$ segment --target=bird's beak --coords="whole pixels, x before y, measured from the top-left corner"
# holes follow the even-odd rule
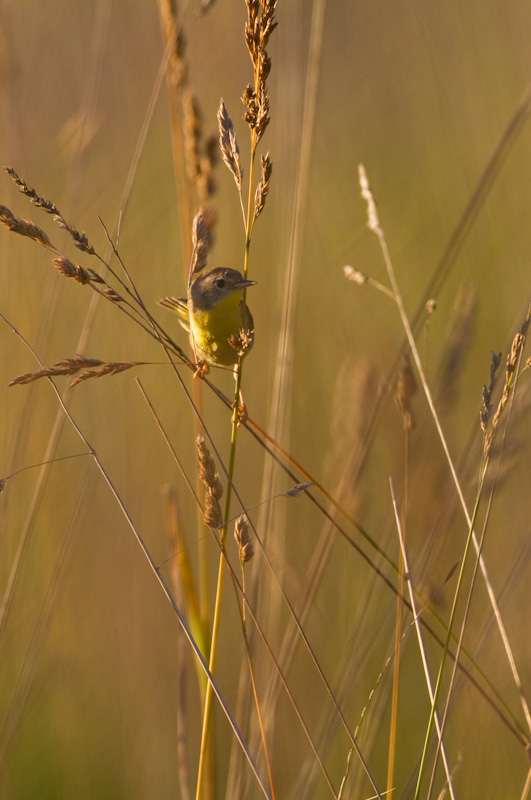
[[[250,280],[242,279],[242,280],[235,284],[234,283],[234,288],[241,289],[243,289],[256,284],[258,282]]]

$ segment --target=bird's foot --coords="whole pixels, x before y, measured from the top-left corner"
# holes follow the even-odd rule
[[[236,404],[233,404],[232,407],[234,411],[232,419],[232,423],[237,422],[237,427],[239,427],[247,422],[248,418],[248,414],[246,405],[241,390],[240,391],[240,397],[238,406],[236,408]]]
[[[194,373],[194,378],[202,378],[209,374],[209,367],[207,361],[201,360],[196,363],[196,369]]]

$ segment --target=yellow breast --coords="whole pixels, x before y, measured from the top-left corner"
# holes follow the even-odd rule
[[[197,358],[216,365],[231,366],[237,363],[238,357],[237,350],[229,344],[230,337],[237,336],[241,328],[252,331],[253,321],[250,312],[246,308],[245,321],[242,319],[241,292],[232,292],[218,302],[211,309],[191,311],[189,302],[191,333],[193,337]]]

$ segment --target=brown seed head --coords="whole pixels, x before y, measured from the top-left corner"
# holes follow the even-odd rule
[[[360,163],[359,168],[359,180],[361,191],[361,196],[367,202],[368,220],[367,224],[370,230],[379,235],[381,234],[381,228],[377,208],[364,166]]]
[[[264,156],[261,156],[261,177],[255,193],[255,202],[254,219],[256,220],[261,213],[264,207],[266,198],[269,192],[269,188],[272,171],[272,164],[270,160],[269,153]]]
[[[94,254],[95,252],[86,235],[84,232],[80,232],[66,221],[56,205],[52,202],[41,196],[21,178],[17,174],[11,167],[4,167],[22,193],[27,196],[34,205],[41,208],[48,213],[53,215],[55,221],[59,227],[67,231],[74,241],[75,246],[79,249],[89,254]],[[49,244],[48,237],[44,233],[45,241],[35,236],[30,236],[42,244]],[[38,226],[33,226],[39,231]],[[31,235],[27,233],[23,235]]]
[[[254,330],[252,330],[241,328],[238,333],[229,337],[228,341],[230,345],[237,353],[239,357],[244,357],[247,351],[253,346],[254,338]]]
[[[501,353],[497,354],[491,351],[490,382],[488,386],[484,384],[482,392],[482,408],[480,414],[480,424],[483,431],[486,432],[487,424],[492,412],[492,408],[491,399],[493,391],[497,382],[496,373],[501,362]]]
[[[345,277],[358,285],[363,285],[367,283],[369,279],[367,275],[356,269],[351,266],[347,265],[343,269]]]
[[[396,392],[394,396],[395,404],[403,416],[404,430],[409,431],[415,427],[416,422],[414,412],[412,406],[412,399],[417,390],[417,386],[415,378],[410,362],[409,357],[405,354],[402,358],[398,376]]]
[[[283,493],[284,496],[291,497],[296,497],[298,496],[309,488],[315,484],[310,481],[296,484],[288,490]]]
[[[196,440],[196,450],[199,467],[199,478],[205,486],[218,500],[221,499],[223,492],[223,485],[219,475],[216,470],[216,466],[214,460],[209,451],[204,438],[199,433]]]
[[[527,331],[530,320],[527,318],[513,340],[510,353],[507,357],[506,364],[506,374],[504,387],[502,395],[492,421],[491,431],[486,437],[484,445],[484,453],[488,454],[492,446],[494,440],[501,416],[509,400],[515,381],[517,368],[521,358],[521,354],[525,343]]]
[[[242,565],[250,560],[254,554],[254,547],[250,538],[248,522],[245,514],[241,514],[235,521],[234,534],[235,539],[238,545],[240,561]]]
[[[207,216],[204,208],[201,208],[194,218],[192,234],[193,252],[190,276],[201,271],[207,265],[207,261],[209,244],[209,231],[207,223]]]
[[[233,125],[226,108],[223,100],[221,100],[218,112],[219,140],[220,148],[223,160],[233,175],[239,191],[241,188],[243,171],[240,165],[239,149],[236,138]]]
[[[187,88],[183,94],[184,124],[183,122],[184,131],[185,147],[186,165],[188,176],[191,182],[195,182],[199,175],[200,170],[199,161],[199,147],[202,125],[202,121],[197,100],[194,93],[191,89]]]
[[[205,496],[204,521],[208,528],[212,530],[218,529],[222,524],[222,516],[219,503],[216,497],[209,491]]]
[[[0,205],[0,222],[13,232],[30,238],[44,246],[49,246],[51,243],[46,233],[39,227],[30,221],[19,218],[12,214],[9,208]]]
[[[83,285],[89,283],[91,279],[91,276],[88,271],[77,265],[64,256],[53,258],[53,263],[59,273],[65,277],[72,278],[77,282]]]

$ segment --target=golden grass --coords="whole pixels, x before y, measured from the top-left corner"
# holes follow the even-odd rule
[[[63,114],[83,120],[77,104],[87,102],[86,130],[94,132],[74,158],[50,132],[61,105],[46,110],[32,93],[24,148],[8,147],[12,186],[4,185],[1,292],[4,398],[0,476],[2,522],[0,644],[5,673],[0,698],[0,794],[10,796],[216,797],[333,797],[528,796],[531,723],[527,700],[528,469],[529,437],[526,413],[528,301],[527,148],[523,138],[531,96],[526,89],[524,14],[489,0],[480,32],[466,7],[444,25],[440,10],[415,5],[415,20],[373,10],[335,9],[313,2],[311,21],[299,17],[295,5],[249,0],[238,10],[217,2],[182,7],[160,0],[157,7],[109,28],[111,63],[104,61],[104,13],[94,28],[94,75],[101,68],[106,120],[96,119],[94,95],[65,90]],[[222,369],[194,382],[195,365],[182,332],[150,310],[163,293],[186,293],[186,281],[210,259],[236,266],[257,280],[255,347],[234,381]],[[28,53],[60,73],[62,87],[76,71],[74,50],[62,65],[60,43],[77,42],[60,19],[48,34],[58,58],[45,58],[43,39],[28,28]],[[87,157],[90,164],[76,208],[62,188]],[[402,42],[391,62],[379,57],[382,35]],[[25,219],[27,201],[59,229]],[[253,78],[243,89],[244,125],[235,110],[250,64]],[[361,193],[369,212],[369,233],[354,174],[361,160]],[[499,57],[495,75],[481,56],[493,47]],[[57,199],[59,206],[37,193],[18,172]],[[250,418],[239,415],[239,388],[243,387]],[[20,87],[9,86],[15,124]],[[156,90],[166,73],[168,93],[158,105]],[[51,256],[53,270],[42,269],[42,246]],[[220,159],[212,144],[217,109]],[[129,370],[150,364],[139,383]],[[138,116],[128,119],[131,97],[138,101]],[[523,63],[500,68],[516,52]],[[460,53],[458,29],[472,55]],[[149,58],[129,58],[134,46]],[[244,358],[245,338],[233,342]],[[114,213],[125,184],[120,216]]]

